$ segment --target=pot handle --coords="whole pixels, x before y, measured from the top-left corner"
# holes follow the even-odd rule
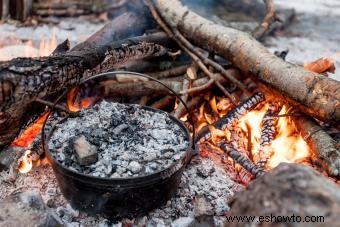
[[[142,77],[156,82],[160,84],[170,91],[173,95],[175,95],[185,108],[188,114],[188,120],[192,127],[192,134],[191,138],[192,150],[192,155],[197,154],[194,142],[195,134],[195,127],[193,119],[189,109],[185,102],[182,99],[179,94],[178,94],[171,88],[159,80],[152,77],[146,74],[142,73],[135,72],[129,71],[110,71],[112,72],[108,72],[95,75],[86,78],[80,81],[80,85],[91,80],[96,79],[102,77],[109,77],[113,78],[117,80],[117,75],[121,76],[128,75],[132,75]]]

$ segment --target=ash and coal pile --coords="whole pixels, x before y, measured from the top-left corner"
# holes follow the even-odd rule
[[[90,108],[81,110],[79,117],[69,118],[62,123],[58,124],[48,143],[50,151],[53,156],[59,163],[72,170],[85,174],[98,177],[121,178],[142,176],[154,173],[160,171],[169,167],[184,157],[190,143],[184,130],[164,112],[155,112],[148,109],[142,108],[138,105],[124,104],[103,101]]]

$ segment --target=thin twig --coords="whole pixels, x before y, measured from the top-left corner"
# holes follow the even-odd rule
[[[186,71],[189,66],[190,65],[188,65],[177,66],[179,67],[170,68],[170,69],[159,72],[155,72],[147,74],[157,79],[161,79],[173,77],[185,74]]]
[[[176,98],[173,96],[168,95],[157,101],[152,104],[152,107],[157,109],[161,109],[169,105],[169,103],[173,101]]]
[[[250,93],[242,83],[233,77],[220,65],[212,60],[208,58],[201,52],[190,43],[176,28],[173,28],[174,33],[175,37],[179,39],[179,41],[183,43],[189,50],[200,58],[205,65],[209,65],[213,67],[214,69],[220,73],[226,78],[230,81],[238,86],[242,92],[244,92],[246,96],[250,97]]]
[[[144,106],[146,105],[149,100],[149,96],[142,96],[139,102],[139,105]]]
[[[297,116],[301,116],[301,113],[290,113],[288,114],[274,115],[271,117],[277,117],[275,118],[284,117]]]
[[[247,138],[248,136],[247,150],[249,154],[249,156],[248,154],[250,160],[254,162],[253,158],[252,149],[252,144],[251,139],[252,135],[251,131],[251,127],[247,124]]]
[[[42,104],[47,106],[51,108],[55,108],[61,111],[65,112],[69,114],[73,114],[75,113],[70,111],[70,110],[63,106],[58,104],[54,105],[54,103],[38,98],[36,99],[35,100],[35,101]]]
[[[210,88],[214,83],[214,80],[212,79],[210,79],[206,84],[199,86],[191,88],[186,90],[183,90],[179,93],[183,95],[186,94],[191,94],[198,93]]]
[[[239,152],[233,148],[225,142],[222,142],[219,146],[223,151],[227,153],[229,157],[230,157],[236,162],[241,165],[241,166],[252,174],[256,177],[258,177],[264,174],[264,173],[263,169],[262,169],[257,166],[244,155],[243,153]]]
[[[197,97],[194,97],[189,101],[187,105],[189,109],[189,111],[196,109],[200,106],[203,101],[203,97],[199,96],[195,96]],[[182,116],[187,113],[186,110],[187,109],[183,109],[181,113],[178,115]],[[193,128],[192,130],[194,130]]]
[[[167,34],[171,38],[175,40],[178,44],[192,59],[210,79],[214,79],[213,73],[209,71],[209,70],[202,61],[212,66],[226,77],[232,82],[236,84],[248,97],[250,94],[241,82],[234,78],[229,75],[225,69],[221,66],[206,57],[193,46],[176,28],[169,28],[160,16],[157,11],[153,4],[151,0],[145,0],[146,5],[148,6],[154,18],[161,27]],[[234,100],[233,96],[217,81],[215,81],[216,86],[228,97],[232,100]]]
[[[252,32],[252,36],[257,39],[259,39],[263,37],[263,36],[268,30],[271,25],[272,24],[276,21],[278,20],[276,13],[276,10],[274,5],[273,0],[263,0],[263,1],[266,6],[266,11],[267,11],[266,15],[261,22]]]
[[[179,104],[177,108],[174,112],[174,116],[178,118],[180,118],[182,113],[185,108],[182,102],[179,102]],[[191,84],[189,80],[188,79],[184,79],[183,84],[183,89],[188,89],[190,88],[190,84]],[[188,99],[188,94],[185,94],[181,96],[181,99],[186,103]]]

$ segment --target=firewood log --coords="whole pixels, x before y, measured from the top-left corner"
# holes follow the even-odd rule
[[[336,184],[318,173],[310,167],[297,164],[282,163],[270,172],[265,174],[261,177],[251,182],[249,187],[244,191],[236,196],[231,203],[231,210],[225,215],[229,218],[236,215],[245,217],[246,216],[263,217],[262,221],[257,219],[252,223],[239,222],[230,220],[225,222],[225,226],[240,226],[256,224],[256,226],[298,226],[304,222],[305,218],[319,217],[319,222],[316,221],[312,222],[311,219],[306,219],[309,223],[305,222],[305,226],[335,226],[339,219],[340,211],[340,187]],[[297,218],[298,215],[302,220],[297,219],[287,222],[277,220],[278,216],[287,216],[292,218],[293,214]],[[268,216],[268,220],[264,219]]]
[[[92,36],[81,45],[74,48],[70,52],[56,56],[37,58],[20,58],[7,62],[0,62],[0,146],[0,150],[11,142],[17,136],[23,125],[24,117],[27,111],[28,106],[37,98],[41,98],[49,94],[61,91],[67,87],[76,85],[87,69],[93,69],[105,60],[106,52],[111,48],[122,48],[122,44],[131,44],[136,42],[145,41],[153,42],[160,39],[164,40],[164,35],[158,33],[154,35],[144,36],[135,39],[125,40],[122,42],[112,42],[112,40],[123,39],[135,35],[140,35],[144,33],[146,29],[150,28],[148,23],[133,13],[126,13],[113,20],[108,26]],[[121,51],[119,58],[123,57],[124,61],[131,60],[124,57]],[[113,26],[115,26],[115,30],[113,32]]]
[[[214,128],[221,130],[224,130],[229,129],[230,131],[230,127],[234,125],[239,119],[247,113],[252,110],[259,104],[265,100],[265,96],[262,93],[258,92],[260,93],[256,93],[251,97],[242,103],[232,110],[226,115],[219,120],[211,124]],[[203,127],[197,134],[195,140],[196,143],[201,143],[206,141],[210,139],[212,135],[209,128],[210,125]]]
[[[340,82],[323,76],[316,73],[305,71],[302,67],[286,62],[280,58],[272,54],[261,44],[257,40],[246,33],[238,30],[216,24],[208,20],[189,10],[178,1],[156,0],[155,4],[163,19],[173,27],[177,28],[183,35],[197,45],[207,50],[218,54],[229,60],[245,74],[251,73],[261,81],[269,85],[288,97],[291,103],[295,104],[305,113],[324,121],[339,123],[340,115]]]

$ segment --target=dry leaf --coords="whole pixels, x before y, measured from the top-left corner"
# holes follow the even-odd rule
[[[317,73],[323,73],[327,72],[334,73],[335,71],[334,61],[332,59],[328,58],[319,58],[318,60],[311,62],[307,63],[309,62],[304,63],[304,69]]]

